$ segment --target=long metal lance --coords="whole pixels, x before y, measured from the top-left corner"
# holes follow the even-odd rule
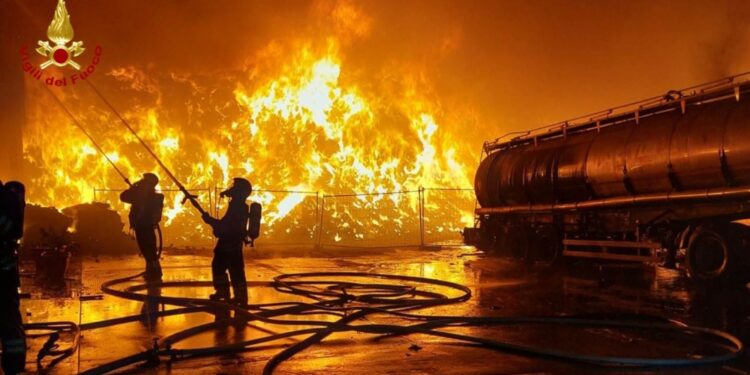
[[[189,192],[166,166],[161,160],[145,142],[132,127],[114,107],[91,82],[91,78],[84,80],[97,95],[110,109],[119,119],[122,123],[135,137],[147,151],[156,161],[159,165],[185,196],[184,200],[189,200],[194,207],[203,215],[207,213],[205,211],[196,199],[196,196],[189,193]]]
[[[113,168],[122,178],[128,186],[132,186],[132,184],[126,175],[120,170],[109,156],[105,153],[101,147],[91,135],[81,124],[78,120],[69,110],[66,105],[62,102],[60,98],[55,95],[50,88],[45,85],[46,90],[54,99],[60,106],[73,122],[74,125],[83,132],[84,135],[89,139],[96,149],[107,161]]]

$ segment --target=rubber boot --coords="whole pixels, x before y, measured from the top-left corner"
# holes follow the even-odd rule
[[[216,292],[210,295],[209,294],[209,299],[213,301],[220,301],[222,300],[227,301],[231,298],[228,291],[216,291]]]

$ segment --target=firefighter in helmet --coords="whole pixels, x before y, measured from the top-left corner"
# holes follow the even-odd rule
[[[209,297],[213,300],[229,300],[230,296],[229,288],[230,280],[234,294],[233,303],[244,306],[248,303],[247,286],[244,268],[243,250],[244,242],[248,232],[248,207],[246,200],[252,192],[252,186],[249,181],[243,178],[234,178],[232,187],[221,193],[222,198],[227,196],[231,198],[227,211],[221,219],[212,218],[208,213],[204,213],[203,220],[212,227],[213,233],[218,239],[214,252],[212,263],[212,274],[215,293]]]
[[[18,251],[19,241],[23,234],[23,221],[25,205],[25,186],[19,182],[9,182],[4,185],[0,181],[0,343],[2,347],[2,368],[5,374],[16,374],[24,371],[26,355],[26,345],[24,328],[20,312],[20,300],[18,290],[20,284],[18,268]]]
[[[164,196],[156,192],[155,188],[159,181],[157,176],[152,173],[144,173],[142,179],[120,194],[120,198],[122,202],[131,204],[129,215],[130,226],[134,230],[137,243],[141,253],[146,261],[146,267],[145,276],[147,280],[157,280],[161,279],[162,274],[157,247],[156,230],[162,216]]]

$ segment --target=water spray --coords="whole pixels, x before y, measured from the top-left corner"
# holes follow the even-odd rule
[[[95,148],[107,161],[113,168],[121,177],[130,188],[132,184],[126,175],[119,169],[111,158],[106,154],[102,148],[96,141],[93,137],[81,124],[78,120],[69,110],[65,104],[61,101],[59,97],[53,93],[51,89],[45,85],[46,90],[54,99],[60,106],[68,116],[72,120],[74,125],[88,138]]]
[[[112,167],[122,178],[129,187],[132,187],[133,185],[123,172],[118,168],[114,162],[104,151],[89,132],[83,127],[76,117],[71,113],[67,107],[52,91],[49,87],[45,86],[45,88],[48,92],[60,106],[73,122],[76,127],[82,131],[85,136],[89,139],[96,149],[108,162]],[[158,239],[157,256],[161,256],[163,249],[163,235],[160,225],[156,225],[155,229]]]
[[[162,161],[137,133],[125,119],[91,82],[91,79],[84,80],[96,95],[103,101],[114,114],[118,117],[121,122],[135,137],[146,150],[155,160],[168,176],[185,196],[182,203],[184,203],[189,200],[193,207],[194,207],[199,211],[201,215],[205,215],[206,213],[197,200],[197,196],[189,193],[189,192],[184,186],[165,165]]]

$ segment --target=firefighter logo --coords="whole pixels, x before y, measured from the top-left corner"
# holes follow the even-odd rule
[[[80,71],[80,65],[73,60],[73,57],[77,57],[85,51],[82,41],[78,41],[72,42],[70,46],[66,45],[73,39],[74,34],[69,15],[66,8],[64,0],[59,0],[52,21],[48,27],[47,32],[48,39],[55,44],[51,46],[49,41],[38,41],[39,46],[36,50],[39,54],[46,57],[48,60],[40,64],[40,68],[44,69],[52,65],[63,67],[69,65],[75,69]]]

